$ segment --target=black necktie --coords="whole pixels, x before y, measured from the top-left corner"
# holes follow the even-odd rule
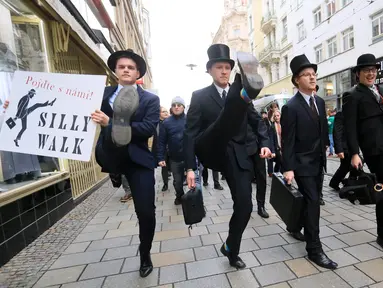
[[[310,105],[310,107],[315,117],[317,118],[319,117],[318,112],[315,106],[314,102],[314,98],[315,97],[311,96],[309,101]]]
[[[222,99],[225,104],[226,98],[226,92],[224,89],[222,92]]]

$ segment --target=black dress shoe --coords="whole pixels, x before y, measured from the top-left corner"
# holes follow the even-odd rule
[[[258,215],[262,217],[263,218],[269,218],[269,214],[267,212],[264,207],[259,207],[258,210]]]
[[[319,204],[322,206],[326,205],[325,204],[324,200],[322,199],[324,198],[320,198],[319,200]]]
[[[380,237],[378,236],[376,241],[378,245],[382,247],[383,249],[383,237]]]
[[[243,269],[247,266],[246,265],[241,258],[237,255],[235,256],[233,255],[225,249],[224,245],[222,245],[221,250],[220,248],[221,253],[229,259],[229,262],[231,266],[236,268],[239,269]]]
[[[300,232],[289,232],[292,237],[299,241],[303,241],[301,242],[305,241],[304,235],[299,231]]]
[[[177,197],[174,202],[175,205],[179,205],[183,203],[182,202],[181,197]]]
[[[247,96],[251,99],[255,99],[260,93],[264,86],[264,82],[262,78],[259,74],[257,70],[259,65],[259,61],[250,53],[242,52],[237,52],[237,60],[241,75],[243,88],[246,92]]]
[[[222,180],[226,180],[226,177],[222,176],[221,179]]]
[[[162,192],[169,190],[168,189],[168,184],[164,184],[162,188]]]
[[[216,184],[215,186],[214,184],[214,189],[219,190],[224,190],[224,189],[220,184]]]
[[[319,266],[327,269],[331,269],[332,270],[337,268],[338,266],[338,264],[330,259],[328,257],[324,252],[318,252],[320,253],[309,254],[308,256],[309,260],[310,260]]]
[[[151,259],[150,254],[149,254],[142,256],[142,255],[140,256],[141,262],[139,272],[141,277],[144,278],[148,276],[153,270],[153,265]]]
[[[336,191],[339,191],[340,189],[339,184],[337,185],[333,182],[330,181],[329,186],[330,187]]]
[[[204,182],[203,185],[204,187],[205,185],[205,187],[209,185],[208,182]]]
[[[113,187],[118,188],[122,185],[122,178],[121,174],[109,174],[109,176],[111,180]]]

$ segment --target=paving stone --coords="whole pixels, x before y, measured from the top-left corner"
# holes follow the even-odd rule
[[[188,263],[186,264],[186,268],[188,279],[191,279],[203,277],[233,271],[236,269],[229,265],[229,262],[226,257],[218,257],[220,258],[215,258],[202,260]]]
[[[91,220],[88,224],[89,225],[104,224],[108,218],[109,217],[102,217],[98,218],[95,218]]]
[[[339,223],[337,224],[328,225],[329,228],[339,233],[340,234],[348,233],[353,232],[355,231],[346,226],[340,223]]]
[[[163,241],[165,240],[178,238],[189,237],[189,234],[187,228],[186,228],[182,230],[177,230],[161,231],[156,233],[154,237],[154,241]]]
[[[379,283],[372,285],[369,286],[369,288],[383,288],[383,282],[379,282]]]
[[[174,288],[219,288],[231,288],[231,287],[227,278],[226,275],[222,274],[221,275],[217,275],[203,278],[196,279],[182,282],[179,282],[174,284]]]
[[[118,210],[120,209],[115,210],[117,211],[106,211],[97,213],[94,217],[95,218],[103,218],[107,217],[116,216],[119,211]]]
[[[196,258],[197,261],[211,258],[215,258],[219,256],[218,255],[214,246],[212,245],[210,246],[206,246],[195,248],[194,247],[194,251]]]
[[[255,267],[260,266],[260,264],[252,252],[246,252],[244,253],[240,253],[239,256],[246,264],[247,269],[248,268],[252,268]],[[221,255],[219,255],[223,257],[225,256]]]
[[[113,248],[107,249],[107,250],[103,258],[102,257],[102,261],[107,261],[112,260],[125,258],[129,257],[133,257],[137,255],[138,251],[138,245],[135,245],[131,246],[126,246]]]
[[[138,221],[136,220],[130,220],[128,221],[124,221],[120,222],[120,226],[119,224],[118,229],[123,229],[128,228],[135,227],[137,226],[138,228]]]
[[[127,215],[114,216],[108,217],[107,222],[106,220],[105,224],[119,222],[125,221],[129,221],[132,217],[134,215],[130,214],[125,214]]]
[[[256,227],[254,228],[257,233],[261,236],[265,236],[269,235],[276,234],[284,232],[284,230],[280,227],[279,226],[274,224],[275,225],[270,225],[266,226]]]
[[[340,249],[343,248],[348,247],[348,245],[338,239],[333,236],[329,236],[331,237],[321,238],[321,242],[331,249],[332,250]]]
[[[230,221],[232,215],[230,214],[228,215],[217,216],[215,217],[211,217],[212,221],[214,224],[227,223]]]
[[[280,246],[288,243],[287,242],[287,241],[283,239],[280,235],[276,234],[274,235],[258,237],[253,239],[261,249],[274,247],[276,246]]]
[[[341,249],[337,250],[334,250],[326,253],[329,258],[337,263],[339,268],[355,264],[359,262],[358,259],[354,258],[353,256]],[[314,264],[320,271],[324,271],[324,269]]]
[[[106,261],[87,265],[87,266],[85,270],[82,274],[80,280],[84,280],[88,279],[101,277],[111,275],[118,274],[123,264],[124,259],[120,259],[118,260]]]
[[[365,261],[370,260],[381,257],[383,256],[383,252],[368,244],[363,244],[343,249],[347,252],[357,258],[361,261]]]
[[[89,241],[86,242],[70,244],[72,245],[67,246],[69,247],[62,253],[65,254],[69,254],[83,252],[85,251],[91,242]]]
[[[242,236],[242,240],[248,239],[256,237],[258,237],[258,235],[253,228],[249,228],[245,229],[243,234]],[[226,232],[220,232],[219,234],[221,238],[222,242],[226,241],[226,240],[228,236],[228,231],[224,231]]]
[[[343,214],[343,215],[351,220],[356,221],[360,220],[364,220],[363,218],[353,213],[347,213]],[[361,213],[364,213],[362,210]]]
[[[337,232],[333,230],[326,226],[321,226],[320,229],[320,237],[322,238],[331,236],[339,234]]]
[[[308,261],[304,258],[297,258],[299,259],[290,260],[285,262],[285,263],[295,274],[298,278],[308,276],[314,274],[319,273],[319,270],[318,270]]]
[[[374,281],[359,270],[357,269],[353,266],[348,266],[350,267],[346,267],[338,269],[334,271],[337,274],[350,285],[353,287],[362,287],[376,283]]]
[[[252,287],[256,288],[259,287],[259,286],[254,276],[250,270],[246,269],[247,270],[242,270],[228,273],[227,275],[232,288],[245,288]]]
[[[90,241],[103,239],[107,231],[100,231],[98,232],[84,233],[80,234],[74,239],[73,243],[85,242]]]
[[[116,247],[127,246],[130,244],[131,240],[132,237],[130,236],[126,237],[122,237],[109,239],[100,240],[97,240],[92,242],[87,249],[87,251],[101,250],[104,249],[112,248]]]
[[[340,214],[335,214],[337,215],[332,215],[323,217],[325,220],[333,224],[346,222],[350,219]]]
[[[113,229],[108,231],[104,238],[106,239],[122,237],[127,236],[138,235],[139,233],[139,228],[138,226],[136,227],[130,227],[118,229]]]
[[[228,230],[228,223],[219,223],[221,224],[217,224],[207,225],[207,226],[209,233],[211,233],[224,232]]]
[[[282,282],[284,283],[279,283],[274,285],[266,286],[264,287],[267,288],[291,288],[289,284],[286,282]]]
[[[232,215],[234,210],[232,209],[224,209],[220,210],[216,210],[215,213],[216,211],[217,216]]]
[[[299,258],[305,256],[307,253],[305,247],[306,247],[306,243],[304,242],[300,242],[296,243],[285,245],[282,247],[294,258]]]
[[[138,287],[143,288],[150,287],[158,285],[158,279],[159,269],[155,268],[151,274],[145,278],[140,278],[137,272],[126,273],[117,275],[109,276],[106,278],[104,283],[103,288],[108,288],[131,287]]]
[[[117,229],[119,225],[119,223],[117,222],[113,223],[103,224],[92,225],[88,225],[82,232],[83,233],[87,233],[101,231],[105,231],[113,229]]]
[[[61,269],[54,270],[46,272],[40,279],[36,284],[34,287],[37,288],[48,287],[54,285],[68,283],[76,281],[78,279],[85,267],[84,265],[80,265],[82,266],[78,266]]]
[[[383,281],[383,272],[382,274],[383,268],[383,259],[381,258],[377,258],[379,259],[376,259],[357,264],[356,267],[363,272],[372,279],[377,282]]]
[[[194,236],[196,237],[191,237],[185,238],[166,240],[161,242],[161,252],[165,252],[179,250],[190,248],[198,247],[202,246],[202,243],[199,236]]]
[[[97,251],[93,251],[80,253],[65,255],[59,257],[50,268],[51,269],[55,269],[68,267],[78,265],[87,264],[97,262],[99,262],[105,252],[105,250],[95,250]]]
[[[179,265],[174,265],[163,267],[160,268],[160,284],[165,284],[177,282],[186,280],[186,274],[185,265],[183,264],[177,264]]]
[[[372,235],[364,231],[360,231],[356,232],[353,232],[340,235],[337,235],[336,237],[348,245],[351,246],[367,243],[375,240],[375,237]]]
[[[358,231],[362,230],[371,229],[375,228],[376,230],[377,225],[376,223],[370,220],[364,219],[365,220],[354,221],[344,222],[343,224],[349,227],[354,230]]]
[[[251,238],[249,239],[243,239],[241,243],[240,250],[241,253],[245,252],[259,250],[259,248],[257,244]]]
[[[279,234],[285,241],[291,244],[294,243],[299,243],[300,241],[296,239],[289,233],[282,233],[280,234]]]
[[[273,247],[275,248],[271,248],[259,250],[254,252],[254,254],[262,265],[278,262],[279,262],[291,259],[291,256],[281,247]]]
[[[195,260],[193,250],[191,249],[184,249],[186,250],[181,250],[154,254],[151,256],[154,267],[159,267],[178,264],[194,261]]]
[[[254,268],[251,269],[259,282],[261,284],[261,288],[263,286],[274,284],[280,282],[282,282],[296,278],[292,272],[289,269],[282,261],[281,263],[277,263],[258,267]]]
[[[81,281],[74,283],[65,284],[60,287],[63,288],[101,288],[104,281],[104,278],[95,278],[97,279],[93,279],[82,281]]]
[[[206,226],[196,226],[198,227],[193,227],[190,231],[190,236],[195,236],[204,235],[209,233]]]
[[[351,287],[348,284],[332,271],[327,272],[313,275],[289,281],[289,285],[290,284],[292,288],[308,288],[306,287],[315,288],[333,287],[340,288],[347,288]]]
[[[187,228],[184,222],[173,222],[171,223],[162,223],[162,231],[177,230],[186,230]],[[195,228],[197,227],[193,227],[193,229]],[[204,227],[206,226],[201,226]]]
[[[221,245],[223,241],[221,239],[218,233],[214,233],[216,234],[212,234],[202,235],[200,236],[203,244],[204,246],[208,245],[221,243]]]
[[[177,211],[175,210],[163,210],[162,212],[162,216],[172,216],[177,215]],[[160,211],[155,212],[157,213]]]

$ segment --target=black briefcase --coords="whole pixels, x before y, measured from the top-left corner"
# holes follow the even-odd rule
[[[205,207],[204,207],[202,191],[200,185],[197,185],[195,189],[190,190],[182,196],[182,207],[184,218],[185,224],[187,225],[191,225],[196,224],[201,222],[202,220],[206,215]]]
[[[7,119],[6,122],[6,123],[9,128],[10,129],[14,128],[16,125],[16,124],[12,117],[11,117]]]
[[[286,185],[282,174],[278,172],[279,173],[273,173],[272,179],[270,199],[270,203],[273,207],[277,213],[286,225],[289,231],[295,232],[301,230],[301,213],[303,206],[303,196],[298,190],[298,189],[290,185]]]

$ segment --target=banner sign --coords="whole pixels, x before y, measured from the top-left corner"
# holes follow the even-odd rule
[[[90,161],[97,126],[91,119],[90,114],[101,106],[107,76],[48,73],[16,71],[14,75],[9,101],[9,106],[6,110],[3,124],[0,133],[0,150],[13,152],[84,161]]]

